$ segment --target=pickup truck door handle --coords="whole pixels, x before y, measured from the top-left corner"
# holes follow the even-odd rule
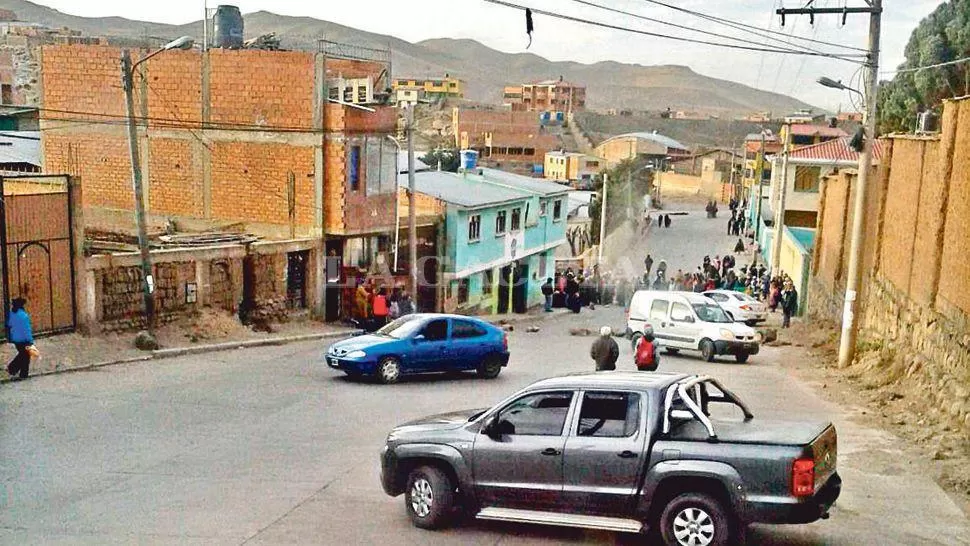
[[[562,453],[558,450],[553,448],[545,448],[541,453],[541,455],[550,456],[555,456],[560,454]]]
[[[628,459],[637,457],[637,454],[629,450],[625,450],[617,454],[621,458]]]

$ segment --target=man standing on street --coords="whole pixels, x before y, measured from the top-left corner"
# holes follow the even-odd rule
[[[798,304],[798,296],[791,280],[785,280],[784,289],[781,294],[781,302],[783,314],[783,328],[788,328],[790,325],[791,317],[797,312]]]
[[[545,283],[542,285],[541,290],[543,295],[545,299],[545,312],[552,312],[553,295],[554,291],[552,278],[547,278]]]
[[[612,336],[612,329],[608,326],[603,326],[600,330],[600,336],[593,344],[590,351],[590,355],[596,365],[596,371],[610,371],[616,369],[616,365],[619,355],[619,348]]]
[[[7,318],[7,340],[16,346],[17,354],[7,366],[7,371],[10,376],[18,375],[20,380],[28,378],[31,355],[29,349],[34,343],[30,318],[25,309],[26,302],[25,298],[15,298],[11,303],[11,310]]]
[[[644,264],[646,273],[649,275],[651,272],[654,261],[650,254],[648,254],[644,260]]]

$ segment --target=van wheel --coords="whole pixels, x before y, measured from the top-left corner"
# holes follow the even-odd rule
[[[735,358],[738,363],[746,363],[748,360],[750,355],[747,353],[740,353],[735,355]]]
[[[713,362],[716,356],[714,343],[710,339],[705,339],[700,342],[699,348],[701,352],[704,359],[708,362]]]
[[[665,508],[660,519],[660,531],[665,545],[682,546],[725,546],[730,544],[732,524],[730,516],[718,500],[708,495],[699,493],[684,493],[674,498]]]
[[[643,336],[643,334],[638,332],[634,332],[631,337],[631,347],[633,351],[636,351],[637,345],[639,341]]]

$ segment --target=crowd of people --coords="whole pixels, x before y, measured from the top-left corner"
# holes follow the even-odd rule
[[[377,285],[372,278],[370,281],[359,280],[354,295],[354,321],[369,330],[376,329],[395,319],[415,312],[415,305],[409,293],[404,290],[403,286],[396,286],[389,290],[385,285]]]

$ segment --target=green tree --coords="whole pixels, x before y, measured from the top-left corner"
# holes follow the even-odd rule
[[[460,158],[458,150],[452,149],[435,149],[425,155],[421,160],[432,168],[437,169],[440,161],[440,167],[442,171],[453,172],[457,172],[460,165]]]
[[[613,168],[605,171],[594,180],[594,189],[597,193],[590,205],[589,212],[591,220],[591,239],[599,243],[604,181],[604,173],[609,185],[607,196],[608,200],[607,207],[606,231],[607,235],[618,228],[628,219],[628,206],[634,220],[642,218],[643,198],[651,192],[653,185],[653,170],[648,167],[649,163],[642,160],[625,160]]]
[[[878,97],[879,111],[878,127],[880,133],[899,131],[910,131],[914,129],[917,114],[928,109],[937,109],[943,99],[970,94],[970,62],[911,72],[899,72],[892,81],[882,81]],[[970,56],[970,0],[950,0],[943,3],[920,23],[911,35],[904,52],[906,61],[897,68],[903,70],[943,63]]]

